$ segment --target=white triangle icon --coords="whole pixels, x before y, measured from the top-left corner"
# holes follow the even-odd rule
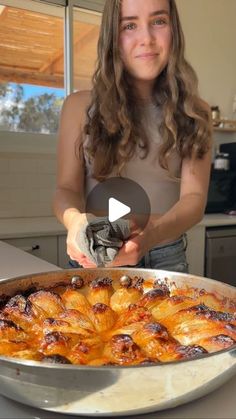
[[[112,222],[113,222],[119,219],[125,215],[131,212],[131,208],[119,201],[114,198],[109,198],[108,217],[109,221]]]

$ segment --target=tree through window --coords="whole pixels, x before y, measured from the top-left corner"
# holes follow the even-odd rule
[[[56,133],[58,126],[59,114],[65,94],[64,87],[64,22],[62,16],[35,12],[8,6],[0,5],[0,129],[10,131],[20,131],[42,133]]]

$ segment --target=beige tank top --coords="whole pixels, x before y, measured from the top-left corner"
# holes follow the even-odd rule
[[[130,161],[126,165],[122,172],[122,176],[137,182],[146,192],[149,198],[151,206],[151,214],[163,214],[173,206],[179,200],[180,186],[180,182],[175,177],[180,177],[181,164],[181,160],[175,151],[170,157],[169,163],[172,175],[166,170],[160,167],[158,160],[158,151],[161,140],[158,128],[161,118],[161,111],[153,104],[142,106],[142,115],[144,126],[147,130],[148,136],[150,143],[150,150],[147,157],[143,159],[136,153]],[[99,182],[92,177],[93,168],[88,158],[86,151],[86,145],[89,141],[88,135],[84,143],[84,153],[86,174],[85,185],[86,197],[94,187]],[[117,176],[115,167],[112,172],[108,177],[112,177]]]

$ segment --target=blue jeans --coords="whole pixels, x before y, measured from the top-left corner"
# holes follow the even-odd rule
[[[124,267],[136,268],[157,269],[179,272],[188,273],[188,265],[185,252],[187,245],[186,234],[177,240],[161,246],[157,246],[148,251],[146,255],[139,261],[137,265],[132,266],[128,265]],[[83,267],[75,261],[70,260],[69,264],[71,268],[78,268]]]
[[[148,251],[146,255],[141,259],[137,265],[133,266],[133,268],[143,268],[158,269],[179,272],[188,273],[188,265],[185,252],[187,245],[187,240],[185,235],[177,240],[161,246],[157,246]]]

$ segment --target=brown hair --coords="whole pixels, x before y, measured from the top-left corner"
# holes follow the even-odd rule
[[[118,175],[120,175],[123,167],[133,156],[138,146],[143,150],[142,158],[145,158],[149,150],[149,143],[141,123],[140,111],[133,98],[132,86],[125,70],[119,54],[119,28],[121,0],[107,0],[104,8],[98,44],[98,55],[96,68],[93,78],[92,100],[88,110],[88,121],[85,127],[85,133],[89,134],[90,140],[86,150],[93,163],[93,176],[99,180],[105,179],[116,165]],[[170,18],[172,33],[172,43],[170,55],[167,66],[157,78],[153,91],[153,100],[157,105],[161,105],[163,113],[163,119],[159,127],[162,138],[162,142],[159,152],[159,162],[162,167],[168,170],[168,158],[172,151],[176,150],[181,158],[190,157],[202,158],[209,148],[211,137],[211,127],[208,106],[200,99],[197,88],[197,78],[193,69],[184,56],[185,43],[175,0],[169,0],[170,8]]]

